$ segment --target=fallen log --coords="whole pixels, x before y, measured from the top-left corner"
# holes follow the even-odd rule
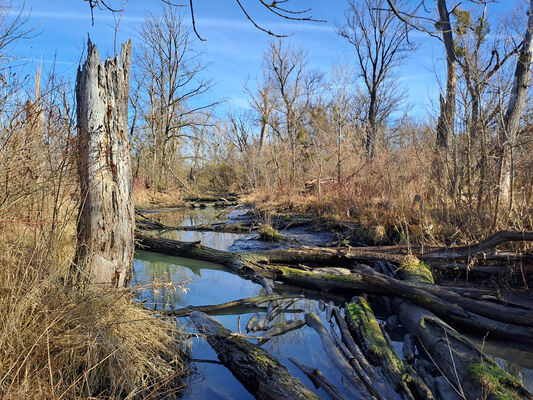
[[[416,335],[422,348],[420,350],[427,354],[440,373],[446,379],[435,379],[434,384],[435,391],[443,398],[450,398],[454,396],[449,389],[450,386],[459,397],[467,399],[473,398],[494,399],[510,398],[515,399],[533,399],[532,395],[515,379],[481,351],[470,341],[429,311],[411,303],[397,298],[393,300],[393,306],[397,310],[400,321],[411,334]],[[433,279],[430,270],[422,270],[415,268],[409,268],[404,271],[403,278],[413,282],[432,281]]]
[[[263,344],[274,337],[280,336],[286,333],[299,329],[305,325],[305,322],[300,320],[288,320],[288,321],[277,323],[272,326],[262,335],[259,340],[259,345]]]
[[[287,368],[264,350],[242,338],[233,336],[231,331],[205,314],[198,312],[192,312],[191,318],[197,329],[206,335],[206,339],[216,352],[221,363],[225,365],[252,395],[261,400],[296,399],[300,398],[311,399],[320,399],[320,397],[309,389],[298,379],[292,376]]]
[[[433,361],[454,389],[463,399],[526,399],[531,400],[533,396],[514,378],[496,364],[493,360],[486,356],[471,342],[432,313],[407,301],[399,300],[396,306],[400,320],[407,330],[418,337],[423,351],[427,352]]]
[[[136,246],[144,250],[154,251],[169,255],[196,259],[218,263],[227,267],[241,277],[248,279],[263,286],[268,294],[272,293],[272,286],[266,279],[268,276],[258,274],[253,264],[256,257],[243,253],[233,253],[221,250],[218,250],[203,246],[199,242],[192,245],[186,242],[182,242],[164,238],[159,238],[136,232],[135,234]]]
[[[291,298],[302,298],[303,296],[296,295],[270,294],[245,298],[224,303],[215,305],[193,306],[189,306],[175,310],[163,310],[157,311],[163,315],[168,316],[182,317],[190,315],[192,311],[197,311],[209,314],[217,311],[237,307],[256,307],[261,304],[272,301]]]
[[[372,310],[366,300],[362,297],[356,297],[346,305],[346,320],[349,332],[357,338],[369,360],[376,366],[380,368],[385,377],[394,385],[395,390],[399,392],[404,399],[412,399],[416,398],[433,399],[434,397],[431,391],[414,370],[402,361],[393,348],[389,344],[384,336]]]
[[[167,254],[200,259],[225,265],[240,276],[262,284],[272,290],[266,278],[273,279],[294,285],[327,291],[348,293],[352,295],[365,292],[408,299],[445,319],[485,334],[490,332],[493,337],[529,344],[533,341],[533,327],[508,323],[508,321],[516,322],[524,316],[523,310],[500,306],[493,303],[471,301],[456,295],[448,289],[402,281],[377,272],[364,264],[358,264],[351,267],[351,271],[340,268],[325,268],[308,271],[295,268],[269,265],[272,257],[279,262],[283,253],[293,257],[306,249],[266,251],[255,253],[234,253],[208,248],[199,244],[194,246],[183,242],[137,234],[138,245],[147,250],[154,250]],[[339,254],[334,250],[326,249],[320,253],[322,258],[326,254]],[[475,312],[470,311],[467,307],[475,307]]]
[[[357,398],[368,399],[375,397],[379,399],[386,399],[387,397],[375,387],[368,387],[366,383],[361,380],[359,375],[346,360],[338,348],[326,329],[320,321],[317,316],[311,313],[305,313],[305,320],[307,325],[314,329],[320,338],[326,354],[341,373],[347,385],[347,389]]]

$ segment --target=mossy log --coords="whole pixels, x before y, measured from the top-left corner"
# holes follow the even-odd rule
[[[484,354],[470,341],[429,311],[404,300],[396,299],[393,302],[401,322],[410,333],[417,336],[422,349],[438,367],[440,372],[459,397],[468,399],[472,398],[495,399],[532,399],[531,394],[515,379]],[[421,263],[412,262],[411,268],[405,268],[402,274],[404,279],[416,283],[432,281],[431,270]],[[438,382],[441,382],[441,386],[447,386],[441,381],[435,381],[435,389],[439,387]]]
[[[136,234],[137,244],[143,249],[179,256],[199,259],[222,264],[241,276],[261,284],[271,289],[266,279],[272,279],[293,285],[326,291],[341,292],[353,295],[363,292],[367,292],[382,295],[405,298],[451,322],[459,324],[484,334],[489,333],[494,337],[529,344],[533,341],[533,327],[522,324],[530,324],[531,315],[528,311],[484,301],[480,301],[460,296],[445,288],[416,282],[406,282],[377,272],[369,266],[362,264],[353,264],[350,270],[342,268],[319,268],[308,270],[273,265],[269,263],[283,261],[284,253],[291,263],[298,261],[297,254],[303,254],[305,259],[305,249],[264,251],[256,253],[235,253],[208,248],[197,243],[193,244],[166,239]],[[333,254],[333,260],[337,257],[336,250],[324,249],[321,258],[327,253]]]
[[[350,393],[357,398],[364,399],[371,399],[375,397],[379,399],[385,399],[387,398],[383,391],[375,387],[369,386],[361,377],[365,371],[355,371],[345,358],[326,329],[320,321],[317,316],[312,313],[305,313],[305,319],[307,325],[314,329],[319,336],[325,351],[327,355],[342,375],[347,388]]]
[[[220,360],[256,399],[264,400],[295,399],[321,399],[318,395],[309,389],[298,379],[292,376],[287,368],[283,366],[280,362],[258,346],[253,344],[242,338],[234,336],[231,331],[205,314],[198,312],[191,312],[191,318],[198,330],[205,334],[208,342],[216,352]]]
[[[370,361],[381,370],[384,375],[394,387],[397,392],[401,394],[403,399],[413,399],[417,398],[432,399],[434,398],[433,394],[420,378],[413,368],[403,362],[395,351],[389,344],[384,336],[377,320],[367,301],[362,297],[356,297],[344,307],[346,312],[345,316],[349,332],[354,336],[362,347],[365,354]]]
[[[417,336],[422,346],[422,350],[427,352],[460,396],[466,399],[525,399],[532,400],[533,396],[513,377],[501,368],[491,359],[486,356],[470,341],[429,311],[413,304],[408,301],[399,301],[397,307],[399,318],[408,331]]]

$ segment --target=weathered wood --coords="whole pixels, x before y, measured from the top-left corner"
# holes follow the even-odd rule
[[[532,395],[515,379],[509,374],[498,366],[493,360],[486,356],[471,342],[432,313],[407,301],[398,301],[397,308],[401,322],[409,332],[417,336],[422,346],[456,390],[463,398],[470,399],[486,398],[491,399],[509,398],[516,399],[533,399]]]
[[[291,357],[287,358],[309,378],[316,388],[321,387],[328,395],[333,400],[347,400],[340,390],[317,369],[314,369],[306,365]]]
[[[447,289],[431,285],[402,281],[377,272],[365,264],[353,264],[350,270],[339,268],[316,268],[311,271],[288,267],[269,265],[272,256],[276,261],[281,261],[284,252],[293,258],[306,249],[267,251],[252,253],[234,253],[211,249],[200,245],[190,247],[185,243],[166,239],[137,235],[140,244],[149,250],[155,250],[168,254],[202,259],[219,263],[227,266],[244,278],[257,280],[264,277],[281,281],[293,285],[326,291],[356,294],[364,292],[408,299],[445,319],[485,334],[489,331],[492,336],[507,340],[512,337],[513,341],[529,344],[533,339],[533,327],[507,323],[511,321],[520,323],[521,318],[528,323],[530,316],[527,311],[516,308],[506,307],[493,303],[480,301],[460,296]],[[320,257],[327,253],[336,254],[336,250],[322,252]],[[468,307],[475,307],[475,312],[471,311]]]
[[[348,390],[357,398],[371,399],[375,394],[379,398],[383,398],[376,390],[371,394],[365,385],[357,375],[338,348],[326,329],[320,321],[317,316],[311,313],[305,313],[305,319],[306,323],[317,332],[327,355],[343,376]]]
[[[292,295],[267,294],[266,295],[250,297],[215,305],[193,306],[189,306],[175,310],[163,310],[157,311],[163,315],[168,316],[182,317],[190,315],[191,312],[196,311],[207,313],[207,314],[230,308],[241,307],[257,306],[264,303],[277,300],[291,298],[301,298],[304,296]]]
[[[405,399],[423,398],[430,399],[434,398],[430,390],[419,378],[414,370],[402,361],[395,351],[389,344],[384,336],[371,308],[363,297],[355,297],[351,302],[346,305],[346,320],[348,329],[353,336],[357,338],[369,360],[376,366],[380,368],[383,374],[401,395]]]
[[[233,336],[231,331],[205,314],[198,312],[192,312],[191,318],[198,330],[206,334],[206,339],[216,352],[219,359],[243,385],[250,393],[260,400],[296,399],[300,398],[311,399],[320,399],[320,397],[310,390],[298,379],[292,376],[286,367],[264,350],[242,338]]]
[[[300,320],[290,320],[278,323],[273,325],[260,337],[259,342],[260,345],[273,338],[273,337],[280,336],[289,332],[299,329],[305,325],[305,322]]]
[[[122,45],[120,58],[117,56],[101,63],[96,46],[89,39],[87,60],[78,71],[76,82],[78,141],[77,154],[81,193],[81,202],[77,228],[77,243],[75,263],[75,279],[81,278],[92,283],[115,287],[127,286],[130,282],[134,248],[134,209],[132,193],[132,177],[130,159],[130,148],[127,125],[128,121],[128,101],[131,41]]]

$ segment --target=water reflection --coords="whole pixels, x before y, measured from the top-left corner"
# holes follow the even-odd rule
[[[150,304],[156,304],[158,308],[177,308],[189,305],[198,305],[217,304],[237,299],[263,294],[263,288],[249,281],[244,280],[226,271],[222,266],[207,262],[167,256],[137,250],[134,265],[134,283],[139,286],[168,279],[175,283],[188,281],[187,293],[170,290],[155,290],[149,286],[140,293],[140,298]],[[288,357],[294,357],[307,364],[319,369],[330,379],[340,384],[340,375],[330,363],[323,349],[318,336],[312,329],[305,326],[300,329],[272,339],[262,346],[271,354],[276,357],[295,375],[312,388],[313,386],[301,372],[288,361]],[[244,399],[253,398],[231,374],[223,366],[211,364],[198,364],[199,373],[206,378],[194,382],[184,399]],[[193,340],[192,350],[193,358],[217,360],[216,354],[204,340],[200,338]],[[317,300],[301,299],[287,308],[314,312],[321,316]],[[214,317],[234,332],[239,330],[239,315],[218,315]],[[303,313],[277,314],[273,323],[281,322],[290,319],[303,319]],[[240,328],[243,332],[249,319],[253,316],[253,312],[245,312],[240,319]],[[185,331],[194,331],[187,319],[181,319]]]
[[[218,304],[264,293],[262,287],[228,272],[220,265],[203,261],[168,256],[137,250],[134,263],[134,285],[147,287],[139,293],[140,299],[155,307],[168,309],[194,305]],[[292,357],[320,371],[339,387],[343,387],[339,373],[333,366],[324,350],[317,334],[310,327],[304,327],[272,339],[261,346],[283,364],[308,387],[314,389],[313,384],[287,358]],[[254,399],[224,366],[197,362],[198,373],[183,399]],[[185,232],[172,231],[161,234],[167,238],[183,241],[200,241],[204,245],[222,250],[233,249],[257,250],[257,240],[248,240],[254,235],[243,235],[215,232]],[[478,344],[487,353],[493,355],[502,366],[512,363],[519,367],[526,387],[533,391],[533,370],[533,353],[517,350],[487,342]],[[194,225],[216,222],[224,218],[219,210],[212,208],[190,210],[181,210],[163,214],[151,214],[153,218],[168,225]],[[244,309],[229,315],[218,315],[213,317],[234,332],[243,331],[254,312]],[[192,340],[192,358],[217,360],[216,352],[201,338]],[[297,301],[288,308],[314,312],[328,328],[328,324],[317,300],[308,298]],[[303,319],[303,313],[288,313],[275,316],[274,323],[282,322],[291,319]],[[185,331],[194,332],[194,328],[186,317],[178,320]],[[401,354],[401,342],[394,342],[395,349]],[[329,398],[319,389],[318,394],[324,398]],[[291,289],[284,285],[280,290],[285,292]],[[185,282],[186,290],[181,289]]]

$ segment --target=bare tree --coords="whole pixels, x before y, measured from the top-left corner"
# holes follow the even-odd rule
[[[183,16],[173,9],[169,7],[164,9],[163,14],[160,18],[150,14],[146,19],[140,31],[141,44],[139,52],[134,61],[137,68],[135,79],[139,82],[140,93],[137,102],[143,124],[139,131],[146,137],[151,154],[151,175],[159,185],[165,180],[163,175],[171,157],[175,154],[181,141],[195,138],[188,131],[194,126],[202,123],[199,114],[208,110],[217,103],[210,102],[200,103],[199,98],[208,92],[212,86],[211,82],[200,77],[207,66],[202,63],[200,55],[194,48],[189,29],[183,24]]]
[[[330,98],[330,105],[329,109],[332,110],[333,128],[335,135],[335,147],[334,154],[336,162],[336,167],[335,165],[337,183],[340,184],[342,176],[343,164],[345,160],[344,152],[345,148],[346,126],[352,121],[353,117],[352,113],[354,109],[353,76],[349,66],[345,64],[333,67],[331,80],[328,85],[328,90]]]
[[[388,100],[383,95],[383,89],[389,85],[393,77],[391,71],[404,60],[408,52],[416,47],[414,43],[406,41],[409,30],[397,19],[392,11],[384,9],[385,0],[349,0],[349,8],[346,12],[346,21],[345,25],[337,27],[337,33],[348,41],[354,47],[359,73],[368,92],[369,98],[366,140],[365,146],[368,155],[372,157],[374,153],[376,131],[378,126],[379,112],[379,105]]]
[[[312,101],[319,89],[322,75],[315,71],[309,70],[306,66],[306,58],[303,50],[296,50],[289,46],[285,46],[282,41],[272,42],[263,59],[263,67],[267,81],[273,85],[270,93],[272,97],[273,111],[269,123],[273,133],[284,145],[288,145],[289,159],[290,182],[295,183],[300,158],[308,140],[306,128],[307,120],[310,114]]]
[[[494,216],[493,228],[495,228],[498,216],[498,208],[500,200],[507,201],[509,212],[513,209],[513,181],[514,177],[513,154],[513,149],[519,129],[520,121],[524,108],[531,78],[531,67],[533,63],[533,0],[530,0],[528,14],[528,21],[514,74],[513,84],[505,113],[501,121],[499,134],[501,142],[501,147],[499,156],[500,176],[500,181]]]

